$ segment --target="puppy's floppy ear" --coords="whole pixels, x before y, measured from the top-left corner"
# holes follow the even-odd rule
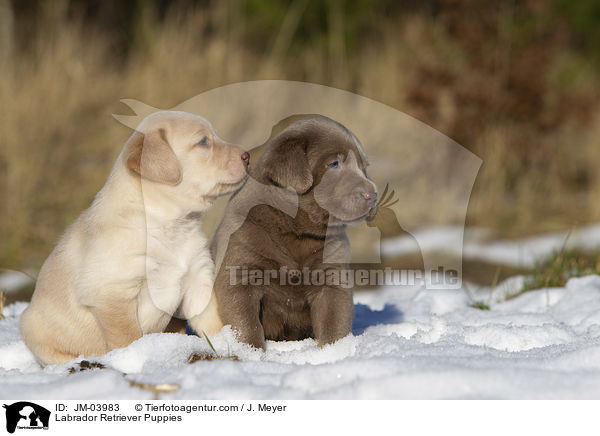
[[[285,187],[290,187],[300,194],[306,193],[311,187],[313,183],[313,178],[311,169],[308,161],[307,152],[308,141],[304,138],[300,138],[283,134],[273,139],[274,142],[264,154],[263,161],[264,174],[277,185]]]
[[[129,169],[139,174],[145,179],[160,183],[171,185],[176,185],[181,181],[182,173],[179,162],[174,152],[166,139],[165,131],[162,128],[155,131],[144,134],[136,131],[131,137],[126,144],[126,162]]]

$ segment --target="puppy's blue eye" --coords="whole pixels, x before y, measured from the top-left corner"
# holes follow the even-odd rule
[[[205,135],[200,141],[196,143],[196,145],[203,146],[204,146],[208,145],[208,139]]]
[[[336,161],[329,163],[327,166],[331,168],[338,168],[339,166],[339,161]]]

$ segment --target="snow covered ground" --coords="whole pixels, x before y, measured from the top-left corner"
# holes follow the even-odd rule
[[[181,386],[174,393],[160,395],[164,399],[277,399],[506,398],[600,398],[600,276],[571,279],[566,287],[531,292],[509,301],[493,303],[490,312],[469,307],[470,301],[464,291],[384,288],[378,291],[356,295],[354,334],[319,350],[313,340],[281,343],[269,342],[267,352],[254,350],[237,342],[227,326],[212,342],[219,353],[238,355],[241,361],[223,360],[201,361],[189,365],[187,358],[193,351],[209,351],[209,345],[202,338],[173,334],[155,334],[144,337],[127,347],[97,358],[107,368],[69,374],[68,369],[74,363],[40,369],[21,340],[18,330],[18,320],[27,303],[12,304],[5,309],[6,319],[0,321],[0,397],[4,399],[125,399],[152,398],[152,393],[130,385],[129,380],[147,384],[167,383]],[[494,293],[501,293],[520,279],[513,279]],[[489,290],[480,289],[476,298],[487,299]]]
[[[537,264],[546,260],[555,252],[559,251],[567,239],[566,248],[580,248],[584,250],[597,250],[600,245],[600,225],[596,224],[574,229],[567,240],[568,231],[549,233],[541,235],[509,241],[505,240],[498,241],[490,240],[490,231],[482,228],[467,228],[464,232],[464,243],[462,253],[462,258],[486,261],[490,263],[506,265],[522,268],[534,268]],[[463,241],[463,227],[432,227],[413,233],[422,251],[437,252],[444,252],[461,258],[460,246]],[[384,240],[381,244],[381,251],[384,256],[389,256],[410,254],[414,252],[415,246],[412,238],[402,236]]]

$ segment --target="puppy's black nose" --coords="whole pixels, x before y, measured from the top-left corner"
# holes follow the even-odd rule
[[[377,192],[367,191],[363,192],[361,192],[362,197],[366,200],[370,207],[376,204],[378,197],[378,196]]]
[[[250,156],[248,152],[245,152],[241,154],[241,158],[243,162],[247,165],[248,165],[250,160]]]

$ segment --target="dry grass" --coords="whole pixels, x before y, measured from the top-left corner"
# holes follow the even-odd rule
[[[180,385],[167,383],[150,384],[137,382],[132,380],[128,380],[130,386],[153,393],[153,400],[160,400],[160,395],[174,392],[180,389]],[[92,370],[101,370],[106,369],[105,365],[98,362],[83,360],[68,369],[68,374],[75,374],[81,372]],[[123,377],[127,377],[128,374],[122,373]]]
[[[225,356],[221,356],[211,353],[194,353],[188,357],[188,363],[192,364],[201,361],[224,360],[238,361],[239,359],[238,357],[233,355]]]
[[[510,74],[528,54],[510,46],[505,36],[499,37],[495,50],[498,60],[492,70],[472,64],[468,45],[462,44],[444,25],[420,16],[406,18],[402,23],[381,23],[381,39],[348,55],[339,36],[339,20],[332,25],[330,38],[324,46],[304,46],[292,56],[286,55],[298,11],[293,8],[272,43],[262,48],[248,46],[243,30],[230,28],[224,18],[222,2],[201,11],[171,12],[160,25],[149,16],[141,20],[132,54],[123,61],[115,58],[104,36],[67,15],[61,2],[47,2],[30,50],[12,50],[0,72],[0,205],[0,265],[8,267],[39,267],[63,230],[90,202],[103,183],[129,131],[110,116],[125,111],[118,99],[133,98],[166,109],[206,90],[229,83],[258,79],[279,79],[302,80],[348,89],[392,106],[417,117],[462,143],[485,161],[477,180],[469,211],[468,223],[493,227],[512,235],[566,227],[600,218],[600,203],[592,201],[600,195],[600,176],[596,168],[600,162],[600,103],[589,103],[589,97],[597,96],[598,72],[582,66],[576,85],[559,86],[562,70],[577,63],[569,61],[569,53],[559,51],[544,58],[545,68],[530,78],[532,85]],[[540,103],[546,118],[537,122],[513,100],[504,83],[515,80],[526,90],[542,82],[548,98]],[[585,102],[584,118],[578,103]],[[512,110],[515,117],[499,116]]]
[[[5,292],[2,290],[0,290],[0,319],[4,319],[5,317],[3,313],[6,298],[5,296]]]
[[[129,380],[130,387],[135,387],[143,390],[151,392],[153,395],[153,400],[161,400],[160,395],[173,393],[181,388],[181,386],[177,384],[173,384],[165,383],[154,384],[140,383],[135,381]]]

